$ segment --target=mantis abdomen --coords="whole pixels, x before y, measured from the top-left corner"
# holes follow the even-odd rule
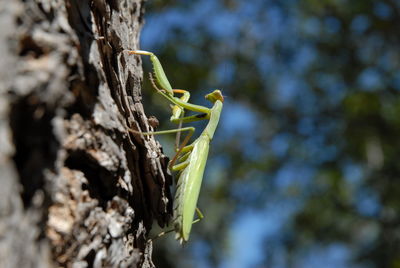
[[[176,239],[182,241],[180,243],[188,241],[196,208],[204,172],[207,160],[209,148],[210,139],[206,133],[204,133],[192,143],[193,147],[188,158],[185,160],[188,164],[185,168],[181,170],[177,179],[177,186],[174,203],[174,218],[173,222],[176,233]]]

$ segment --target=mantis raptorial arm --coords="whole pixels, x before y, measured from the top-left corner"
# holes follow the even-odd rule
[[[178,128],[179,130],[182,126],[182,122],[183,123],[180,119],[184,116],[184,109],[177,105],[175,105],[171,107],[172,113],[170,120],[172,122],[178,122]],[[180,100],[187,103],[190,97],[190,93],[188,91],[180,89],[172,89],[172,92],[182,94],[180,98]],[[149,73],[149,77],[153,88],[157,90],[157,92],[163,92],[157,86],[151,73]],[[177,152],[180,145],[180,132],[177,132],[175,142],[175,148]]]
[[[141,55],[146,55],[150,56],[150,60],[152,61],[155,79],[151,78],[152,83],[155,89],[161,94],[168,99],[173,103],[181,108],[191,110],[196,112],[205,113],[209,113],[210,109],[203,106],[196,105],[187,103],[190,96],[189,94],[187,98],[181,99],[174,97],[174,90],[170,84],[168,80],[160,62],[154,53],[146,51],[140,50],[127,50],[128,53],[132,55],[132,54]],[[156,82],[162,88],[160,89],[157,87]],[[186,93],[188,91],[178,90]]]
[[[131,55],[146,55],[150,56],[150,59],[152,63],[155,77],[155,81],[152,77],[150,79],[153,85],[159,92],[164,91],[170,96],[174,96],[174,92],[177,93],[182,93],[183,95],[181,99],[182,101],[187,102],[190,97],[190,92],[176,89],[173,89],[165,73],[160,61],[154,53],[146,51],[140,50],[136,50],[134,51],[130,50],[126,51]],[[182,108],[175,106],[172,111],[174,119],[179,118]],[[163,90],[157,89],[156,82],[162,89]]]
[[[131,55],[135,54],[138,55],[146,55],[150,56],[150,59],[153,65],[153,68],[156,79],[162,89],[164,89],[168,94],[173,96],[173,90],[166,76],[162,66],[160,62],[156,56],[151,52],[139,50],[134,51],[130,50],[126,51]]]
[[[164,91],[170,96],[174,96],[174,93],[179,93],[183,94],[180,100],[187,103],[190,97],[190,93],[187,91],[176,89],[172,89],[167,77],[160,62],[156,56],[151,52],[140,50],[135,51],[128,51],[129,54],[144,55],[148,55],[153,65],[154,74],[157,82]],[[172,115],[170,120],[173,121],[179,120],[180,117],[183,117],[184,113],[184,109],[176,105],[172,106]],[[180,132],[178,132],[176,136],[175,147],[178,151],[180,140]],[[155,82],[150,73],[150,80],[154,88],[156,88],[159,93],[163,90],[158,89]],[[179,122],[178,128],[181,128],[183,122]]]
[[[179,118],[183,117],[184,111],[184,109],[178,105],[174,105],[171,107],[172,113],[170,120],[171,122],[175,122],[180,119]],[[172,93],[177,93],[182,95],[179,99],[183,102],[187,103],[189,100],[190,96],[190,92],[186,90],[180,89],[172,89]],[[167,95],[174,96],[174,94],[171,95],[169,92],[158,88],[158,87],[152,74],[150,72],[149,74],[149,78],[152,85],[154,89],[156,89],[158,93],[165,93],[165,91]]]

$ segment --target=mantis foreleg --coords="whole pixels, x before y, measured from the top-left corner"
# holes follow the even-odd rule
[[[173,90],[169,82],[161,64],[157,57],[151,52],[139,50],[134,51],[130,50],[126,50],[130,55],[134,54],[139,55],[146,55],[150,56],[150,59],[153,65],[153,68],[156,79],[161,88],[163,88],[169,95],[173,95]]]
[[[172,113],[170,120],[170,121],[175,123],[178,122],[178,129],[182,128],[182,121],[180,121],[180,118],[184,117],[184,108],[180,107],[180,106],[175,104],[171,107]],[[172,89],[172,92],[182,94],[182,95],[179,99],[184,102],[187,103],[190,97],[190,92],[180,89]],[[163,92],[162,90],[158,88],[154,79],[151,73],[149,73],[149,78],[154,89],[155,88],[159,93]],[[180,132],[177,132],[176,136],[175,145],[175,149],[177,152],[180,145]]]
[[[164,90],[158,88],[154,81],[154,79],[150,73],[150,80],[153,81],[152,84],[153,86],[157,91],[159,93],[167,99],[174,104],[178,106],[182,109],[185,109],[190,110],[196,112],[205,113],[209,114],[210,113],[210,109],[206,107],[189,103],[186,101],[169,94],[165,93]],[[178,90],[181,91],[185,91],[183,90]]]

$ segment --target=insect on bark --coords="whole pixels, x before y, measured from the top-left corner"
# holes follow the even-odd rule
[[[202,219],[203,215],[197,207],[197,203],[208,156],[209,146],[218,125],[223,106],[224,98],[220,90],[215,90],[204,97],[211,102],[212,106],[211,108],[206,107],[189,103],[190,94],[187,90],[173,89],[170,84],[158,58],[153,53],[146,51],[138,50],[136,51],[128,51],[129,54],[148,55],[153,65],[154,73],[154,80],[151,76],[152,85],[159,93],[173,104],[172,109],[171,121],[180,125],[178,129],[141,133],[144,135],[180,133],[187,130],[187,134],[182,143],[177,148],[177,152],[169,164],[170,170],[177,172],[176,189],[174,200],[173,223],[174,229],[176,233],[175,237],[181,244],[187,242],[189,239],[192,224]],[[189,144],[189,141],[194,132],[195,127],[185,127],[181,128],[181,123],[188,123],[201,120],[208,120],[208,124],[198,138]],[[199,114],[188,116],[184,116],[185,110],[196,112]],[[194,221],[194,215],[196,211],[199,218]],[[183,94],[180,98],[176,97],[174,93]]]

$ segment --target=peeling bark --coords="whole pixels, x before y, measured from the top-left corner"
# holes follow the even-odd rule
[[[0,52],[3,57],[0,63],[0,169],[1,173],[0,204],[0,267],[154,267],[151,260],[152,243],[146,240],[154,218],[161,227],[169,221],[172,206],[170,192],[171,178],[167,171],[167,159],[163,154],[160,144],[152,138],[143,139],[138,135],[130,133],[128,129],[151,131],[152,127],[144,112],[140,89],[142,73],[140,58],[128,55],[124,50],[138,48],[139,33],[143,22],[143,0],[95,0],[91,1],[69,0],[12,0],[1,6],[0,19],[4,29],[0,33]]]

